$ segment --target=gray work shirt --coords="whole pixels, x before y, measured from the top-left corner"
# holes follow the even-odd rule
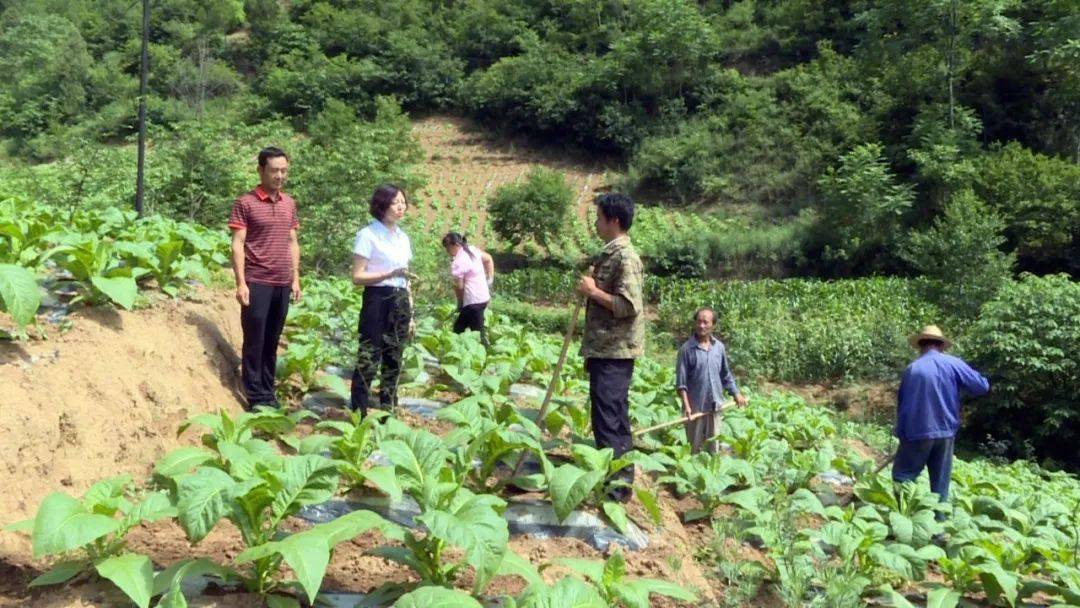
[[[739,394],[723,343],[714,337],[710,338],[711,342],[708,350],[699,344],[696,336],[691,336],[679,349],[676,364],[676,390],[686,390],[693,412],[704,412],[716,411],[724,401],[723,388],[734,396]]]

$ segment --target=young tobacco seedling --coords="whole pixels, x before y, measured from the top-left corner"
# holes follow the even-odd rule
[[[212,442],[217,454],[194,452],[192,448],[182,448],[166,457],[166,466],[158,465],[155,475],[165,477],[175,497],[178,512],[177,519],[192,543],[197,543],[207,536],[222,518],[229,519],[239,530],[245,546],[251,550],[236,559],[238,564],[251,564],[246,571],[236,574],[250,591],[266,594],[284,585],[277,578],[282,559],[291,564],[300,577],[300,583],[312,601],[317,593],[316,578],[320,581],[326,566],[319,551],[295,541],[279,540],[279,529],[282,522],[305,506],[326,502],[336,493],[338,485],[338,466],[336,462],[318,455],[279,456],[265,441],[250,438],[249,429],[241,431],[226,424]],[[238,444],[223,437],[247,439]],[[292,563],[301,558],[305,560],[303,564]]]
[[[79,500],[61,492],[52,493],[43,500],[35,517],[6,527],[6,531],[31,532],[34,558],[61,556],[62,560],[30,583],[31,587],[64,583],[79,577],[97,575],[112,582],[141,608],[149,606],[154,576],[149,557],[125,551],[126,534],[141,522],[152,522],[176,515],[176,509],[166,492],[153,492],[143,495],[137,504],[128,499],[133,495],[132,478],[125,475],[103,480],[93,485]]]
[[[508,550],[509,533],[507,523],[501,514],[507,504],[497,496],[474,493],[464,487],[465,473],[471,466],[459,448],[453,455],[438,437],[426,431],[410,429],[402,424],[387,424],[387,433],[379,448],[393,464],[401,491],[416,501],[421,511],[414,520],[427,530],[423,533],[406,530],[391,538],[403,543],[404,547],[381,546],[372,553],[410,567],[419,575],[423,584],[451,586],[465,568],[472,567],[475,572],[473,594],[481,593],[495,575],[505,573],[522,575],[529,570],[526,562]],[[460,547],[465,554],[458,562],[447,562],[445,549],[449,546]],[[408,589],[391,584],[381,591],[393,595]]]
[[[687,602],[697,602],[696,594],[672,582],[652,579],[626,577],[626,563],[621,551],[617,550],[603,563],[589,560],[569,558],[558,559],[554,563],[568,568],[591,584],[599,594],[606,606],[619,606],[627,608],[648,608],[650,595],[656,594]]]
[[[746,461],[735,459],[724,455],[702,452],[676,461],[673,472],[661,476],[657,479],[658,483],[671,484],[679,494],[693,494],[701,504],[701,509],[693,509],[684,514],[684,521],[692,521],[710,516],[719,505],[732,502],[731,493],[732,488],[752,486],[756,479],[753,469]]]
[[[640,465],[651,470],[663,469],[644,455],[632,451],[615,460],[612,448],[597,449],[581,444],[575,444],[571,447],[574,463],[555,467],[545,457],[542,461],[548,481],[548,490],[556,515],[560,521],[565,520],[582,503],[599,506],[618,531],[626,533],[629,523],[625,508],[621,503],[608,499],[607,492],[610,488],[626,486],[625,482],[614,478],[615,474],[625,468]]]

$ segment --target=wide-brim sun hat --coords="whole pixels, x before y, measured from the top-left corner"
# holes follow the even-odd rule
[[[944,334],[938,326],[934,325],[928,325],[923,327],[921,331],[909,337],[909,342],[911,346],[917,348],[920,341],[925,340],[934,340],[943,343],[945,348],[951,347],[952,343]]]

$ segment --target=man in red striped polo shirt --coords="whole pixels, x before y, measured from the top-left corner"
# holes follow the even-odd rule
[[[277,348],[287,314],[290,300],[299,301],[301,294],[299,274],[300,249],[297,237],[298,217],[294,199],[282,191],[288,172],[288,157],[280,148],[268,147],[259,152],[258,159],[259,186],[236,199],[228,223],[232,233],[232,259],[236,282],[236,297],[241,306],[241,320],[243,337],[241,378],[249,408],[261,404],[278,406],[275,391],[275,375]]]

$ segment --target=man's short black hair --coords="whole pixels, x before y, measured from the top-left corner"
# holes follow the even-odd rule
[[[258,155],[258,164],[260,168],[265,168],[267,161],[272,158],[284,157],[288,162],[288,156],[282,149],[271,146],[272,147],[267,147],[261,150]]]
[[[714,323],[716,322],[716,314],[713,308],[708,306],[704,306],[696,310],[693,316],[693,322],[696,323],[699,319],[700,315],[704,312],[709,312]]]
[[[632,199],[628,195],[621,193],[605,193],[599,195],[595,198],[594,203],[598,207],[605,218],[617,220],[622,231],[626,232],[630,230],[633,221],[634,211],[634,204]]]

